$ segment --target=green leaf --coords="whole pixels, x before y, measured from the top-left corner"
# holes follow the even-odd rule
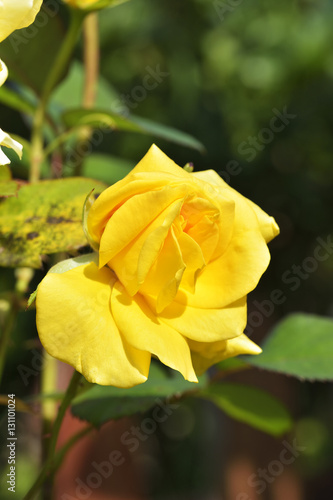
[[[1,181],[0,179],[0,197],[4,197],[15,196],[18,190],[19,186],[19,184],[15,181]]]
[[[87,243],[82,226],[82,211],[84,202],[87,195],[94,188],[97,195],[108,186],[100,182],[83,178],[69,178],[49,181],[41,181],[37,183],[23,186],[20,190],[17,197],[7,198],[0,202],[0,265],[11,267],[21,266],[37,268],[41,266],[41,255],[76,250]]]
[[[98,261],[99,257],[98,254],[93,252],[73,258],[67,259],[59,262],[49,269],[49,273],[61,274],[80,266],[94,262],[98,267]]]
[[[85,10],[92,11],[99,10],[108,7],[115,7],[129,0],[98,0],[98,1],[94,3],[90,6],[85,7]]]
[[[202,143],[190,135],[178,130],[152,121],[145,118],[133,116],[131,118],[132,122],[137,124],[143,131],[142,133],[155,136],[190,148],[195,149],[202,153],[206,150]]]
[[[31,407],[26,403],[22,400],[16,397],[15,398],[15,410],[20,412],[31,413],[31,414],[35,413],[32,407]],[[9,401],[8,395],[2,395],[1,393],[0,398],[0,405],[6,406],[8,409],[8,404],[10,400]]]
[[[152,135],[203,152],[205,148],[199,141],[188,134],[167,126],[155,123],[147,119],[131,115],[120,114],[114,111],[106,111],[102,109],[84,110],[86,109],[73,109],[63,113],[62,118],[65,125],[70,128],[72,127],[89,126],[96,128],[110,128],[114,130],[120,130],[134,132],[148,135]]]
[[[19,188],[19,183],[13,180],[12,181],[12,177],[10,169],[7,165],[0,165],[0,197],[7,196],[15,196]]]
[[[65,396],[65,392],[55,392],[51,393],[39,393],[32,395],[29,396],[25,398],[25,402],[29,403],[29,404],[41,401],[50,400],[58,401],[61,402]]]
[[[138,131],[138,127],[124,116],[114,112],[108,112],[101,109],[86,109],[78,108],[68,110],[63,113],[62,116],[63,123],[69,128],[76,128],[84,126],[90,126],[96,128],[100,127],[105,128],[133,131]]]
[[[96,385],[84,393],[75,398],[72,404],[72,413],[79,418],[88,421],[94,425],[99,426],[110,420],[119,418],[140,412],[144,412],[155,406],[159,399],[169,398],[182,393],[199,389],[206,385],[206,377],[200,377],[199,384],[195,384],[184,380],[182,376],[177,372],[173,371],[170,373],[159,365],[152,363],[148,380],[144,383],[129,389],[124,389],[108,386],[100,386]]]
[[[10,73],[10,77],[26,85],[32,89],[38,94],[41,94],[46,78],[50,71],[65,34],[65,27],[60,15],[56,15],[55,8],[48,8],[47,1],[43,6],[34,23],[27,28],[15,31],[5,40],[0,45],[0,58],[5,61]]]
[[[85,75],[85,70],[83,64],[75,60],[71,65],[67,76],[60,85],[56,88],[51,97],[51,102],[49,106],[58,118],[58,115],[66,110],[80,107],[82,103],[82,97],[84,89]],[[109,107],[111,103],[120,98],[109,82],[100,75],[98,79],[95,100],[95,106],[105,108]]]
[[[216,365],[214,366],[216,367],[223,371],[230,372],[235,372],[243,370],[249,368],[249,364],[245,362],[242,358],[238,357],[233,357],[235,358],[229,358],[220,362]]]
[[[235,419],[274,436],[278,436],[283,434],[290,430],[292,423],[291,417],[281,402],[262,390],[254,387],[233,383],[222,383],[220,384],[213,384],[203,391],[199,392],[199,397],[210,400],[214,403],[229,416]]]
[[[99,248],[99,243],[92,238],[89,232],[88,227],[88,222],[87,224],[88,216],[89,212],[95,200],[93,193],[94,189],[87,195],[83,208],[83,214],[82,218],[83,226],[83,230],[87,240],[92,248],[97,252],[98,252]]]
[[[31,293],[27,302],[27,306],[26,309],[27,309],[35,302],[37,294],[37,288],[35,291]]]
[[[11,171],[8,165],[0,165],[0,181],[8,181],[12,179],[12,176]]]
[[[269,370],[280,372],[303,379],[316,380],[333,380],[333,320],[328,318],[308,314],[298,313],[289,316],[278,324],[269,335],[262,346],[263,351],[260,355],[251,357],[251,356],[244,358],[249,364]]]
[[[30,115],[34,115],[35,107],[17,92],[15,92],[7,87],[3,85],[0,89],[0,101],[1,103],[18,111]]]

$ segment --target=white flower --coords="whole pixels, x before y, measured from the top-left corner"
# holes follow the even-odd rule
[[[1,87],[7,78],[8,74],[8,70],[6,66],[0,58],[0,87]]]
[[[14,30],[24,28],[28,26],[34,22],[36,16],[40,9],[42,4],[42,0],[0,0],[0,42],[9,36]]]
[[[10,163],[10,162],[9,158],[5,155],[1,148],[1,146],[4,146],[13,149],[19,157],[21,160],[22,154],[22,150],[23,148],[21,144],[10,137],[10,135],[5,132],[1,129],[0,128],[0,165],[5,165]]]
[[[22,150],[23,148],[21,144],[10,137],[7,133],[0,129],[0,165],[5,165],[10,163],[9,159],[4,153],[1,149],[1,146],[4,146],[13,149],[20,158],[22,157]],[[0,87],[2,86],[6,79],[8,75],[8,71],[6,65],[0,59]]]
[[[34,22],[35,18],[41,7],[43,0],[0,0],[0,42],[7,38],[11,33],[17,29],[25,28]],[[0,129],[0,165],[5,165],[11,162],[1,149],[1,145],[13,149],[20,158],[22,157],[22,145],[10,137],[7,133]],[[8,71],[6,66],[0,59],[0,87],[3,85],[8,75]]]

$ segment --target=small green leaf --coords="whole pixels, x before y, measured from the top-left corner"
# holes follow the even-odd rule
[[[41,181],[37,183],[23,186],[20,190],[17,197],[7,198],[0,202],[0,265],[10,267],[20,266],[38,268],[41,264],[41,255],[76,250],[87,243],[82,226],[82,209],[87,194],[94,188],[97,195],[108,186],[100,182],[83,178],[69,178],[49,181]]]
[[[203,152],[205,148],[199,141],[188,134],[170,127],[153,122],[147,119],[131,115],[122,115],[115,112],[107,111],[100,109],[87,110],[83,109],[73,109],[63,113],[62,118],[65,125],[70,128],[90,125],[89,126],[96,128],[101,127],[138,133],[155,136]]]
[[[255,428],[275,436],[279,436],[289,431],[292,425],[291,417],[281,402],[262,390],[254,387],[233,383],[222,383],[220,384],[213,384],[203,391],[199,393],[199,397],[212,401],[229,416],[237,420],[248,424]]]
[[[50,273],[61,274],[66,272],[77,267],[94,262],[98,266],[98,253],[90,253],[83,255],[77,257],[64,260],[59,262],[55,265],[49,270]]]
[[[125,130],[135,132],[140,132],[139,127],[133,123],[124,116],[114,112],[108,112],[101,109],[88,110],[86,109],[78,108],[76,109],[72,109],[65,111],[62,115],[62,120],[66,127],[70,128],[74,128],[90,126],[96,128],[110,128],[114,130]]]
[[[99,243],[92,238],[88,230],[88,226],[87,222],[88,214],[95,200],[95,196],[94,198],[93,193],[93,189],[87,196],[85,202],[84,202],[82,219],[84,233],[89,243],[93,250],[98,251],[99,249]]]
[[[193,172],[194,168],[193,164],[191,163],[186,163],[186,164],[183,168],[186,172],[191,173]]]
[[[148,380],[144,383],[129,389],[124,389],[108,386],[100,386],[96,385],[84,393],[75,398],[72,405],[72,413],[79,418],[88,421],[94,425],[99,426],[110,420],[119,418],[141,412],[145,412],[151,408],[161,399],[167,398],[204,387],[206,384],[206,377],[200,377],[199,384],[195,384],[184,380],[182,376],[176,371],[169,372],[154,362],[151,366]]]
[[[278,324],[269,335],[262,346],[263,351],[259,356],[248,357],[244,358],[249,364],[269,370],[280,372],[303,379],[316,380],[333,380],[333,320],[329,318],[314,315],[297,313],[289,316]]]
[[[27,309],[35,302],[37,294],[37,288],[35,291],[31,293],[27,302]]]
[[[98,253],[91,253],[68,259],[59,262],[52,267],[48,272],[51,273],[61,274],[82,265],[93,262],[98,266]],[[32,293],[31,293],[27,302],[27,309],[35,302],[37,294],[38,288]]]

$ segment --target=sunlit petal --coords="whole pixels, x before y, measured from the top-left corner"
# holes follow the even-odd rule
[[[263,350],[253,342],[244,334],[239,336],[229,340],[210,344],[205,342],[197,343],[190,341],[190,345],[192,352],[192,358],[194,367],[197,374],[199,375],[205,372],[208,368],[221,361],[228,358],[243,354],[254,355],[260,354]]]
[[[146,349],[160,359],[162,363],[180,372],[189,381],[196,382],[197,380],[195,373],[192,366],[190,350],[186,340],[175,330],[169,326],[161,322],[157,316],[153,314],[151,310],[140,295],[131,298],[119,282],[115,284],[111,300],[112,310],[117,326],[130,345],[135,347],[140,350]]]
[[[111,313],[110,303],[112,289],[116,280],[114,274],[107,268],[99,269],[93,262],[75,268],[61,274],[49,273],[39,285],[37,296],[37,324],[40,340],[49,354],[71,365],[78,371],[82,373],[88,381],[104,385],[114,385],[120,387],[130,387],[143,382],[147,379],[150,365],[150,354],[146,349],[139,350],[129,344],[120,333]]]

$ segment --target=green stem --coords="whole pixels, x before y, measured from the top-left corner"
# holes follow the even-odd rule
[[[57,376],[57,367],[58,363],[56,359],[44,352],[43,355],[43,368],[41,376],[41,391],[43,395],[51,393],[56,390]],[[42,406],[42,413],[46,426],[50,426],[56,415],[57,405],[55,401],[51,399],[43,399],[41,404]]]
[[[41,394],[43,395],[51,393],[56,390],[57,374],[57,360],[49,355],[44,350],[43,357],[43,367],[41,375]],[[57,414],[57,405],[56,401],[50,398],[42,399],[41,402],[42,430],[42,436],[47,436],[51,434],[52,430],[52,423],[55,419]],[[42,456],[41,454],[42,464],[48,458],[48,439],[42,439]],[[51,487],[50,482],[46,482],[43,491],[45,498],[51,498]]]
[[[54,456],[58,437],[65,413],[76,393],[82,378],[81,374],[75,371],[59,408],[58,414],[54,423],[52,433],[49,444],[47,458],[41,471],[34,484],[24,498],[24,500],[33,500],[36,496],[41,487],[45,481],[50,479],[50,473],[54,467]]]
[[[60,133],[45,147],[43,155],[43,159],[45,159],[57,149],[65,143],[66,143],[69,138],[80,135],[79,134],[81,129],[86,127],[85,125],[81,125],[70,129],[64,132]],[[11,134],[11,137],[13,137],[13,134]]]
[[[71,9],[71,16],[70,25],[60,50],[50,72],[47,77],[41,98],[35,115],[31,143],[31,159],[30,182],[38,182],[40,175],[40,166],[43,159],[43,126],[45,119],[47,105],[51,94],[53,90],[59,81],[69,61],[76,43],[85,15],[84,11],[77,9]]]
[[[85,109],[91,109],[94,105],[96,99],[100,57],[98,15],[94,12],[87,16],[84,23],[84,63],[85,75],[82,105]],[[92,131],[91,127],[83,127],[79,133],[79,140],[76,146],[76,151],[80,152],[91,137]],[[78,158],[74,170],[74,175],[79,177],[82,173],[83,159],[82,155],[78,154]]]
[[[2,334],[0,340],[0,383],[3,375],[6,360],[6,356],[8,345],[10,338],[15,322],[19,309],[17,298],[13,295],[8,302],[9,306]]]
[[[87,427],[77,433],[71,438],[67,441],[65,445],[56,453],[53,464],[52,473],[54,475],[62,464],[64,460],[65,457],[70,449],[82,438],[88,434],[95,429],[92,425]]]
[[[99,34],[98,17],[97,13],[91,13],[86,18],[84,22],[84,57],[85,77],[83,101],[83,107],[88,108],[92,108],[95,102],[97,90],[97,86],[99,71],[100,56],[99,43]]]

